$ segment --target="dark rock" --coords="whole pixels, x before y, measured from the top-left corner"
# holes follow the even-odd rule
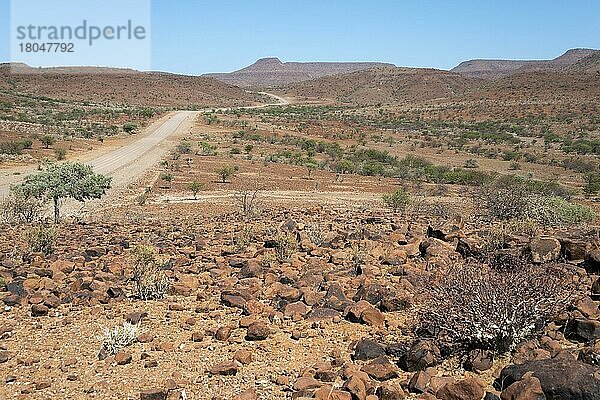
[[[600,249],[594,249],[587,254],[585,259],[586,263],[586,270],[590,273],[596,274],[600,273]]]
[[[146,312],[130,312],[132,313],[128,313],[125,317],[126,322],[135,325],[139,324],[143,319],[148,317],[148,313]]]
[[[341,316],[340,312],[333,309],[327,308],[314,308],[307,314],[306,319],[310,321],[315,321],[332,319]]]
[[[428,386],[431,379],[431,375],[425,371],[418,371],[412,376],[408,384],[408,388],[410,392],[415,393],[422,393],[426,391]]]
[[[371,360],[383,355],[386,354],[385,348],[374,341],[369,339],[363,339],[356,344],[352,358],[355,360],[363,360],[361,361]]]
[[[399,359],[399,364],[402,369],[410,372],[424,370],[425,368],[437,365],[441,359],[441,354],[439,349],[432,341],[420,341],[413,345],[404,356]]]
[[[403,400],[406,396],[405,392],[399,384],[390,382],[386,382],[379,386],[376,391],[376,394],[380,400]]]
[[[49,309],[47,306],[39,304],[35,304],[31,306],[31,314],[33,317],[37,317],[44,316],[48,315]]]
[[[548,237],[541,237],[532,239],[529,245],[529,249],[531,253],[532,261],[535,263],[542,263],[554,261],[558,259],[560,255],[561,251],[561,244],[557,239]]]
[[[600,379],[598,376],[598,369],[592,366],[576,360],[569,354],[563,352],[553,359],[549,359],[533,361],[520,365],[510,365],[502,370],[498,383],[505,388],[520,380],[529,372],[539,380],[544,393],[548,399],[600,400]]]
[[[586,342],[595,340],[600,339],[600,322],[592,320],[586,319],[577,319],[569,321],[566,327],[565,336],[569,339]]]

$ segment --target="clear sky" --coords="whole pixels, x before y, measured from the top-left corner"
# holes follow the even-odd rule
[[[539,59],[554,58],[569,48],[584,47],[600,49],[600,0],[307,0],[227,0],[213,1],[191,0],[152,0],[152,69],[182,73],[196,74],[235,70],[252,63],[258,58],[275,56],[284,61],[385,61],[401,66],[433,67],[447,69],[466,59],[480,58]],[[9,0],[0,0],[0,60],[9,60]]]

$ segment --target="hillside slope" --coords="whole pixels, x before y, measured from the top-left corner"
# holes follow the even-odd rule
[[[379,66],[391,66],[391,64],[370,62],[282,62],[277,58],[264,58],[245,68],[229,73],[223,73],[207,74],[203,76],[217,79],[222,82],[243,87],[268,87],[284,85],[337,74],[346,73],[363,70]]]
[[[155,72],[142,72],[131,70],[123,70],[96,68],[53,68],[43,69],[31,68],[21,64],[11,68],[10,64],[0,64],[0,90],[70,101],[82,101],[107,105],[119,105],[165,107],[175,107],[179,108],[250,105],[262,102],[262,96],[256,95],[234,86],[226,84],[211,78]]]
[[[340,102],[364,105],[371,104],[391,104],[395,103],[427,100],[452,96],[462,94],[480,84],[479,80],[462,76],[462,75],[446,71],[431,69],[380,67],[351,73],[332,76],[294,84],[279,88],[278,91],[289,96],[304,97],[335,100]]]

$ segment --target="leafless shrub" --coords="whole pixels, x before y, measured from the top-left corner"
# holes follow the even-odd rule
[[[38,199],[27,197],[20,193],[14,191],[0,203],[0,221],[8,224],[15,225],[40,221],[42,217],[43,203]]]
[[[131,261],[133,268],[133,280],[136,286],[136,295],[143,300],[159,299],[164,297],[170,286],[169,281],[163,269],[164,262],[160,260],[156,251],[153,247],[145,246],[138,246],[133,249],[131,257]]]
[[[513,350],[517,344],[540,330],[548,320],[567,307],[574,300],[575,286],[575,278],[572,274],[554,264],[539,266],[523,263],[518,268],[512,265],[494,268],[476,261],[469,261],[465,264],[452,266],[445,274],[440,273],[432,279],[426,287],[425,301],[423,303],[422,326],[444,343],[457,350],[466,350],[476,348],[488,349],[503,353]]]
[[[139,324],[131,324],[126,322],[121,326],[116,326],[111,329],[104,327],[102,328],[103,332],[99,338],[102,342],[102,348],[101,352],[104,351],[111,355],[115,355],[120,350],[134,343],[137,339],[140,332]]]
[[[310,242],[317,246],[321,246],[325,241],[326,234],[324,229],[320,225],[316,224],[307,224],[304,230]]]
[[[259,194],[260,190],[257,186],[250,190],[243,190],[237,191],[234,195],[235,200],[238,205],[245,216],[253,216],[258,214],[260,205],[259,198]]]

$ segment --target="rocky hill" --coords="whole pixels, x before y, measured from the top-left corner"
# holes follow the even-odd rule
[[[0,90],[10,92],[70,101],[81,101],[109,105],[149,106],[158,107],[203,107],[248,105],[260,103],[263,97],[211,78],[180,75],[158,72],[140,72],[134,70],[90,67],[32,68],[22,64],[0,64]]]
[[[222,82],[243,87],[269,87],[289,84],[337,74],[346,73],[363,70],[379,66],[391,66],[391,64],[372,62],[283,62],[276,58],[264,58],[251,65],[240,70],[229,73],[219,73],[203,75],[206,77],[214,78]]]
[[[409,68],[385,67],[380,67],[346,74],[342,74],[293,84],[279,88],[280,92],[290,96],[329,99],[341,102],[365,105],[366,104],[387,104],[403,102],[427,100],[458,95],[480,85],[480,80],[463,76],[459,74],[442,70]]]
[[[566,69],[591,56],[598,57],[600,51],[591,49],[570,49],[562,55],[552,60],[492,60],[476,59],[463,62],[450,71],[458,73],[466,76],[473,77],[491,79],[502,77],[517,73],[535,70],[561,70]]]

